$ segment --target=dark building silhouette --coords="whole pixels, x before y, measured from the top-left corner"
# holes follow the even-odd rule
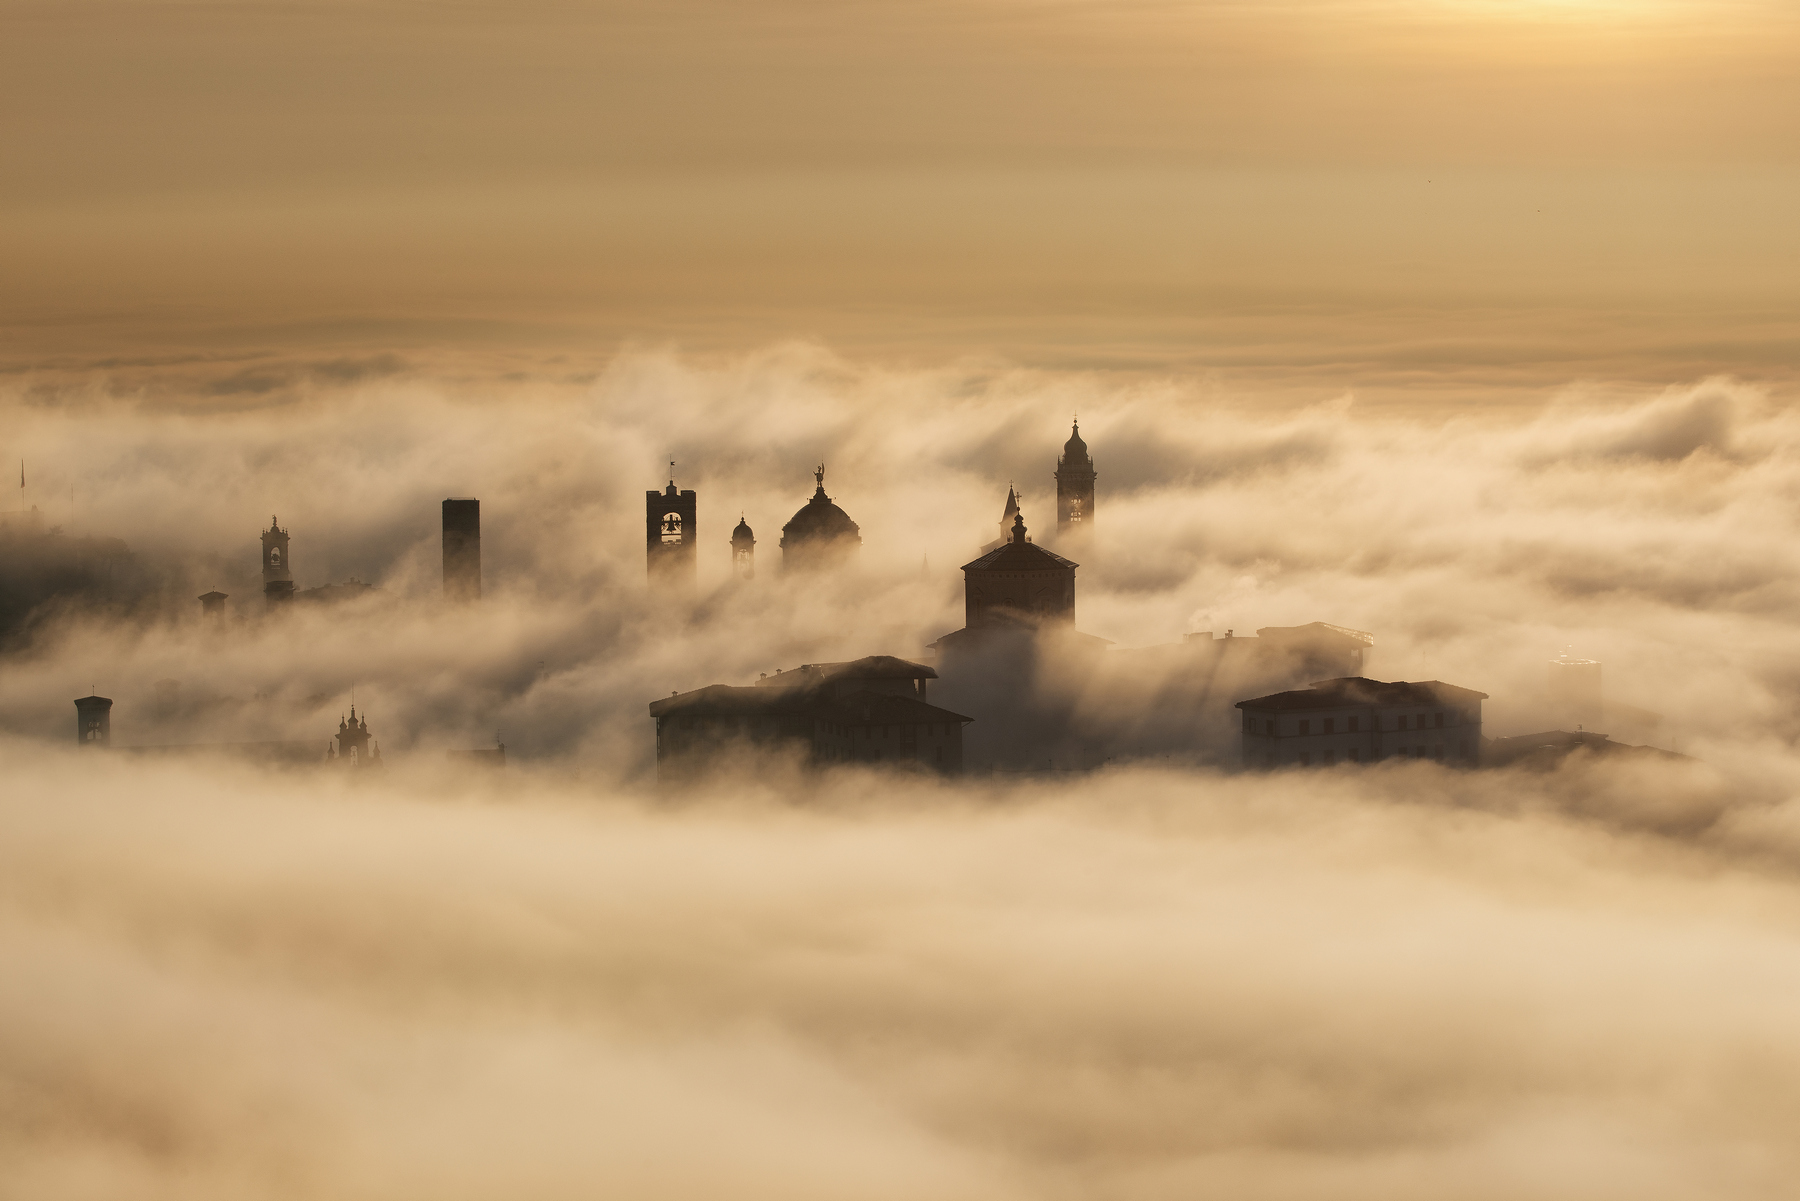
[[[506,758],[505,745],[497,739],[495,748],[489,749],[451,750],[446,752],[447,761],[464,764],[473,767],[497,770],[505,768]]]
[[[649,710],[656,724],[659,779],[671,783],[741,766],[757,754],[785,754],[812,768],[841,763],[869,763],[950,775],[962,772],[963,726],[972,719],[926,702],[926,682],[938,674],[930,667],[888,656],[873,656],[852,662],[803,665],[799,670],[762,677],[752,688],[716,685],[650,703]]]
[[[1481,753],[1481,704],[1488,694],[1435,681],[1388,682],[1352,677],[1324,681],[1307,688],[1241,701],[1243,762],[1246,767],[1329,766],[1340,763],[1371,763],[1394,758],[1425,759],[1462,767],[1478,766]]]
[[[1057,532],[1059,544],[1065,540],[1091,538],[1095,519],[1095,487],[1096,473],[1087,446],[1080,436],[1077,420],[1057,464],[1055,475],[1057,495]]]
[[[382,766],[378,743],[374,743],[368,729],[366,713],[359,723],[353,704],[348,719],[340,719],[340,726],[336,736],[336,746],[329,756],[342,764],[354,768],[378,768]]]
[[[103,603],[111,607],[130,605],[154,595],[155,582],[121,539],[101,536],[73,536],[50,524],[41,509],[35,507],[0,514],[0,640],[28,625],[34,611],[58,598],[78,598],[87,603]]]
[[[265,601],[271,606],[292,600],[294,590],[289,555],[289,534],[280,528],[277,519],[272,517],[271,527],[261,534],[262,548],[262,572]]]
[[[76,699],[74,703],[78,711],[77,720],[78,743],[85,747],[110,747],[110,713],[113,703],[112,699],[91,695],[89,697]]]
[[[224,604],[229,595],[215,589],[197,598],[202,605],[202,614],[203,618],[214,620],[222,619],[224,612]]]
[[[755,538],[752,530],[741,515],[740,521],[734,529],[730,541],[731,548],[733,577],[738,580],[748,581],[754,578],[754,556]]]
[[[646,491],[647,574],[651,584],[691,591],[697,584],[697,493],[692,490],[678,490],[672,476],[664,492]]]
[[[465,602],[479,599],[481,594],[481,554],[480,501],[474,498],[447,498],[442,503],[443,588],[446,599]]]
[[[963,566],[965,581],[965,628],[975,630],[999,625],[1039,627],[1052,624],[1073,626],[1075,619],[1075,574],[1078,564],[1035,545],[1029,538],[1027,529],[1016,507],[1009,542]]]
[[[815,470],[816,492],[783,528],[781,569],[783,573],[835,570],[854,564],[861,545],[860,528],[826,493],[823,487],[824,465]]]

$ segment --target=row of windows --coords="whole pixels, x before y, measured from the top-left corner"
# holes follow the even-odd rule
[[[1411,729],[1442,728],[1446,725],[1446,712],[1440,711],[1431,714],[1399,715],[1396,729],[1404,730]],[[1314,719],[1299,719],[1296,732],[1300,735],[1338,733],[1336,718],[1318,719],[1319,729],[1313,730]],[[1277,719],[1263,719],[1255,718],[1246,713],[1245,728],[1246,733],[1276,735],[1277,731]],[[1354,733],[1362,731],[1362,717],[1350,716],[1344,719],[1344,732]],[[1372,718],[1371,730],[1380,730],[1379,718]],[[1456,724],[1454,712],[1449,724]]]
[[[687,718],[672,721],[672,732],[770,734],[779,733],[779,721],[771,719]],[[864,740],[875,738],[888,739],[910,735],[925,737],[941,734],[947,737],[958,723],[935,723],[853,727],[835,723],[823,723],[823,729],[828,733],[842,737],[856,737],[859,729]]]

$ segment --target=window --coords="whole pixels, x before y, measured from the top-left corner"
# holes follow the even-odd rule
[[[680,543],[682,539],[682,519],[679,514],[671,512],[664,514],[661,520],[661,543],[666,544]]]
[[[1327,766],[1333,766],[1336,762],[1336,753],[1332,750],[1326,750],[1323,754],[1323,763]]]
[[[1347,730],[1352,733],[1360,731],[1360,718],[1357,716],[1352,716],[1347,719]]]
[[[1397,728],[1403,730],[1409,728],[1410,719],[1404,715],[1400,715],[1397,720]]]
[[[1299,756],[1299,761],[1302,766],[1311,766],[1311,755],[1304,753]]]
[[[1301,735],[1308,735],[1310,732],[1310,720],[1299,720],[1298,733]]]
[[[1348,752],[1348,758],[1350,762],[1357,763],[1361,763],[1361,752],[1359,748],[1351,748]]]
[[[1441,729],[1445,724],[1445,715],[1442,711],[1434,713],[1434,726]]]
[[[1069,507],[1069,519],[1070,523],[1080,523],[1082,520],[1082,507],[1083,503],[1081,497],[1070,498]]]
[[[1331,734],[1335,732],[1335,719],[1323,719],[1322,726],[1323,733],[1327,734]]]
[[[1265,724],[1266,728],[1265,732],[1271,736],[1277,735],[1277,725],[1275,719],[1268,719]]]

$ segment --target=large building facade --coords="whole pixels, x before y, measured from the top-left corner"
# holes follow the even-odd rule
[[[1242,749],[1244,766],[1254,768],[1329,766],[1342,763],[1371,763],[1394,759],[1422,759],[1460,767],[1478,767],[1481,754],[1481,704],[1488,694],[1439,682],[1387,682],[1351,677],[1324,681],[1310,687],[1238,702],[1242,715]]]
[[[975,630],[997,626],[1073,626],[1075,619],[1075,572],[1079,565],[1031,542],[1021,514],[1015,511],[1009,541],[962,567],[965,579],[965,629]]]
[[[972,719],[926,702],[926,681],[937,676],[933,668],[888,656],[874,656],[852,662],[805,665],[795,671],[766,676],[750,687],[715,685],[650,703],[649,711],[655,722],[659,780],[671,784],[740,766],[748,756],[788,754],[807,767],[862,763],[949,775],[962,773],[963,726]]]

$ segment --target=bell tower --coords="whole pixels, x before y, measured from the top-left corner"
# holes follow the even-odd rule
[[[646,491],[647,574],[651,584],[692,591],[697,583],[697,493],[693,490],[677,490],[670,461],[671,477],[664,492]]]
[[[731,539],[733,578],[747,582],[754,578],[754,556],[755,538],[752,530],[741,514],[740,521],[734,530]]]
[[[1055,472],[1057,495],[1057,531],[1059,539],[1092,539],[1095,516],[1095,488],[1096,472],[1087,446],[1079,434],[1078,418],[1074,423],[1070,439],[1066,442]]]
[[[266,602],[271,606],[292,600],[294,590],[289,561],[289,533],[279,528],[277,517],[272,517],[271,527],[261,533],[263,590]]]

